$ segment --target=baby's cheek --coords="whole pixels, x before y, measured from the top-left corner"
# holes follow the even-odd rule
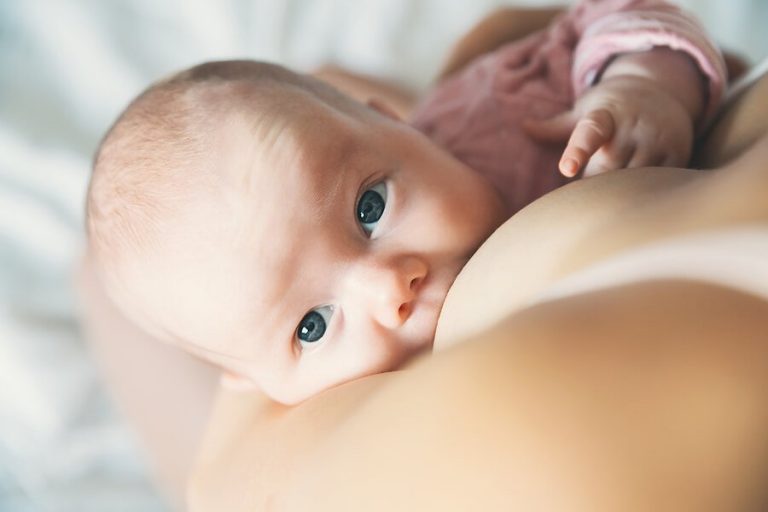
[[[425,206],[418,224],[419,238],[433,243],[450,244],[457,241],[456,237],[466,230],[464,225],[467,220],[463,211],[464,207],[447,193],[442,196],[435,195],[435,192],[430,192],[431,198],[423,205]]]

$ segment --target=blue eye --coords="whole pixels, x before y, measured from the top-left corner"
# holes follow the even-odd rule
[[[309,311],[301,320],[297,328],[297,336],[303,346],[306,344],[316,344],[324,335],[333,312],[333,306],[322,306]]]
[[[377,223],[380,219],[386,207],[387,190],[385,182],[381,182],[365,190],[359,200],[356,209],[356,214],[358,221],[365,232],[370,235],[375,228]]]

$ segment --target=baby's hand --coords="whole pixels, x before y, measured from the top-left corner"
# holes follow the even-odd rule
[[[573,109],[551,119],[525,122],[524,128],[533,138],[553,142],[568,142],[559,163],[559,172],[568,177],[575,177],[583,168],[586,177],[614,169],[661,165],[668,166],[686,166],[691,154],[694,130],[693,121],[689,112],[681,102],[651,80],[643,77],[629,76],[613,76],[598,83],[577,100]]]

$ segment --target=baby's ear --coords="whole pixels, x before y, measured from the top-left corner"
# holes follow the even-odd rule
[[[396,121],[403,121],[403,120],[394,108],[393,108],[383,100],[376,97],[372,97],[367,100],[367,105],[374,110],[387,117]]]
[[[232,391],[237,391],[242,392],[249,391],[253,391],[258,389],[257,385],[250,379],[241,375],[229,372],[223,372],[220,378],[220,383],[223,388]]]

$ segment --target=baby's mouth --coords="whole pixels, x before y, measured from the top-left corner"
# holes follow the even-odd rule
[[[467,259],[458,265],[455,272],[448,268],[440,277],[440,279],[432,279],[431,288],[422,290],[425,292],[429,291],[429,297],[424,298],[433,305],[433,315],[430,321],[431,325],[430,328],[428,341],[424,347],[430,349],[433,347],[437,328],[448,293],[456,279],[461,269],[466,263]]]
[[[430,346],[434,345],[435,335],[442,316],[442,312],[449,293],[460,273],[471,257],[474,252],[465,258],[463,258],[454,266],[446,270],[444,285],[440,290],[439,301],[434,322],[431,338]]]

